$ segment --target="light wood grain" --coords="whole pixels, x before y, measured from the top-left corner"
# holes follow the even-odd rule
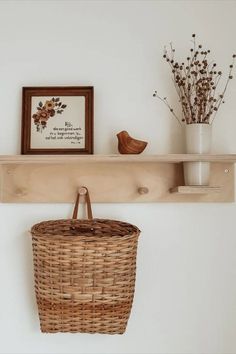
[[[0,155],[0,164],[44,164],[48,163],[51,164],[57,164],[64,163],[62,164],[77,163],[92,163],[96,162],[113,163],[130,162],[128,163],[137,162],[144,162],[178,163],[188,161],[206,161],[213,162],[232,163],[236,163],[236,154],[204,155],[206,154],[178,154],[156,155],[122,155],[116,154],[118,155]]]

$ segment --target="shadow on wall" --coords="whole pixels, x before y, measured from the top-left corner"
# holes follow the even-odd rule
[[[39,330],[38,314],[36,299],[34,289],[34,284],[33,265],[32,242],[31,235],[29,231],[22,233],[20,238],[22,260],[24,276],[25,301],[27,302],[27,307],[31,308],[29,320],[29,323],[32,329],[38,332]]]
[[[163,134],[165,134],[165,140],[162,144],[161,148],[161,152],[158,151],[157,154],[159,153],[164,154],[176,154],[180,153],[181,154],[185,152],[185,138],[184,134],[185,128],[184,124],[182,125],[181,125],[173,119],[175,118],[170,117],[166,117],[165,127],[163,129]]]

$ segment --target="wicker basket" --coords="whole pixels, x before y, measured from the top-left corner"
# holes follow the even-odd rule
[[[119,334],[124,333],[131,310],[134,292],[136,269],[136,258],[138,237],[140,233],[139,228],[127,223],[113,220],[101,219],[93,219],[89,195],[87,188],[81,187],[78,194],[72,219],[67,219],[42,222],[33,226],[31,230],[33,247],[35,283],[35,288],[40,320],[41,331],[49,333],[60,332],[73,332]],[[88,220],[78,220],[77,216],[80,196],[84,195],[88,211]]]

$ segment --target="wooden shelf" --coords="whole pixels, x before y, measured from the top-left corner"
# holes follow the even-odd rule
[[[218,193],[222,190],[221,189],[220,187],[212,186],[178,186],[174,188],[169,189],[171,193],[186,194],[213,194]]]
[[[149,202],[230,202],[234,201],[234,164],[236,160],[236,154],[216,155],[182,154],[150,155],[140,155],[18,155],[0,156],[0,201],[6,203],[33,203],[47,202],[52,203],[73,202],[78,188],[84,185],[88,187],[93,202],[132,203]],[[210,187],[190,187],[184,186],[183,169],[183,162],[198,162],[196,161],[211,162],[211,168]]]
[[[114,155],[0,155],[0,164],[18,164],[51,163],[61,163],[65,164],[70,163],[93,162],[104,162],[108,163],[112,162],[130,162],[128,163],[137,162],[153,162],[172,163],[191,162],[200,161],[207,162],[232,163],[236,163],[236,154],[209,154],[205,155],[197,154],[177,154],[155,155],[121,155],[118,154]]]

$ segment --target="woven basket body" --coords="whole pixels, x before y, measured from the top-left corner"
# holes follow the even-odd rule
[[[87,220],[65,219],[66,220],[47,221],[34,225],[32,229],[35,283],[36,295],[42,332],[52,333],[57,332],[75,332],[120,334],[125,331],[132,304],[134,292],[136,268],[136,258],[138,237],[140,232],[137,227],[130,224],[118,221],[98,219]]]

